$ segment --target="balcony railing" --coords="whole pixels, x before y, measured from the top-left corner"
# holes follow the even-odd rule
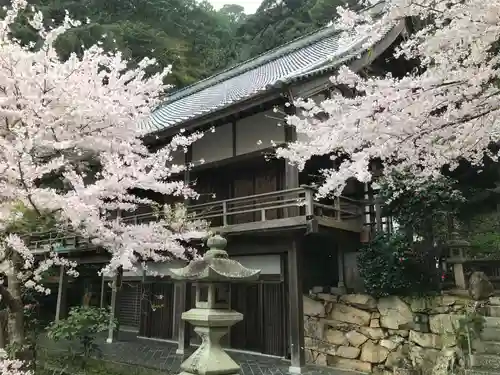
[[[306,185],[298,188],[223,200],[191,205],[188,206],[188,212],[195,218],[209,221],[214,228],[221,228],[244,227],[245,224],[270,222],[275,220],[296,218],[321,219],[329,226],[339,226],[348,223],[361,227],[362,209],[362,202],[345,197],[335,197],[332,204],[323,204],[314,200],[314,190]],[[42,251],[49,244],[55,251],[69,251],[84,247],[88,248],[92,247],[91,241],[76,235],[52,232],[48,233],[32,233],[29,239],[30,247],[34,250]],[[123,217],[120,220],[134,224],[141,224],[157,220],[162,215],[150,212]]]

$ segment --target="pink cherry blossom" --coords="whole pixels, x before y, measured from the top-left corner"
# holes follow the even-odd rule
[[[489,144],[499,141],[500,129],[500,106],[498,41],[500,37],[500,0],[387,0],[384,14],[372,19],[365,13],[359,17],[349,10],[339,10],[340,20],[332,26],[340,29],[346,44],[354,33],[359,38],[366,37],[367,43],[389,27],[405,22],[408,26],[421,25],[416,31],[406,36],[396,50],[396,56],[418,61],[419,67],[403,77],[395,78],[390,75],[365,77],[342,66],[331,80],[336,87],[349,87],[357,91],[357,96],[335,95],[319,104],[298,99],[296,104],[300,109],[296,115],[288,117],[288,122],[296,127],[298,133],[306,136],[307,141],[296,142],[278,151],[278,155],[303,168],[307,160],[316,155],[346,154],[350,156],[336,168],[324,171],[324,182],[318,194],[340,194],[349,178],[355,178],[363,182],[371,181],[370,163],[375,159],[381,160],[384,166],[384,175],[389,176],[393,170],[406,170],[413,173],[417,179],[437,176],[445,165],[455,168],[459,159],[464,158],[476,165],[480,165]],[[329,116],[313,117],[317,112],[324,112]]]
[[[23,218],[18,209],[21,205],[42,215],[55,214],[62,231],[73,231],[108,251],[112,258],[106,269],[112,272],[119,267],[132,269],[138,264],[147,260],[162,261],[175,257],[184,257],[185,252],[195,251],[185,246],[186,241],[206,235],[206,223],[191,219],[182,205],[164,207],[162,217],[150,223],[138,224],[116,218],[112,212],[131,213],[141,205],[155,204],[150,199],[137,197],[131,194],[132,189],[139,189],[176,197],[197,199],[197,194],[182,181],[176,180],[173,175],[183,171],[184,166],[171,165],[173,152],[187,147],[203,134],[177,135],[167,146],[151,152],[145,145],[138,125],[147,118],[157,105],[164,90],[163,79],[170,72],[170,67],[150,76],[146,75],[145,70],[156,63],[153,59],[143,59],[136,68],[130,69],[120,52],[106,52],[97,44],[84,51],[82,56],[72,55],[65,61],[60,60],[53,45],[58,36],[80,23],[71,19],[67,13],[62,25],[50,30],[44,29],[42,13],[36,11],[30,22],[45,42],[40,49],[32,50],[9,38],[9,28],[20,10],[26,7],[26,0],[14,0],[0,24],[0,229],[4,231]],[[73,263],[49,251],[43,261],[36,260],[23,238],[23,233],[11,233],[0,240],[0,252],[8,269],[8,252],[14,250],[21,257],[23,266],[14,273],[26,286],[42,292],[47,291],[40,283],[43,273],[53,266],[65,266],[69,274],[76,275]],[[65,189],[52,187],[39,181],[51,178],[58,176]],[[86,169],[91,163],[100,167],[97,174]]]

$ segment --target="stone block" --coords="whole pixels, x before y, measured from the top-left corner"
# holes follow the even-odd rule
[[[330,289],[330,294],[337,296],[341,296],[345,294],[345,292],[346,292],[344,288],[332,287]]]
[[[324,291],[324,287],[322,286],[315,286],[309,291],[314,294],[320,293],[323,293]]]
[[[337,345],[348,345],[348,341],[346,337],[344,332],[336,330],[330,329],[328,329],[326,333],[326,341],[332,344]]]
[[[446,306],[451,306],[457,303],[458,303],[464,299],[457,296],[445,295],[444,294],[441,298],[441,305]]]
[[[385,328],[394,329],[408,329],[412,327],[413,319],[413,314],[409,306],[403,301],[400,298],[393,296],[379,299],[377,307],[381,315],[381,326]]]
[[[327,366],[327,355],[313,350],[306,349],[305,351],[305,355],[306,363],[307,363],[320,366]]]
[[[372,312],[371,317],[371,319],[380,319],[380,313],[378,312]]]
[[[351,328],[351,327],[355,326],[355,325],[340,321],[336,320],[328,319],[323,320],[323,321],[325,325],[332,328],[342,330],[340,329],[347,330]]]
[[[350,359],[357,359],[361,351],[361,349],[355,347],[349,346],[342,346],[338,347],[335,354],[340,357]]]
[[[352,359],[348,359],[336,356],[328,356],[327,359],[328,366],[340,369],[369,373],[372,371],[372,367],[371,363],[365,362],[358,360]]]
[[[431,297],[425,298],[419,297],[415,297],[413,298],[409,298],[408,300],[410,308],[414,313],[421,313],[429,311],[434,308],[438,306],[436,299]]]
[[[438,335],[430,333],[425,333],[414,331],[410,331],[409,340],[417,344],[422,347],[426,348],[441,349],[445,347],[450,347],[456,345],[456,340],[455,336],[449,335]]]
[[[409,356],[413,366],[417,368],[420,368],[424,370],[432,369],[438,357],[440,352],[435,349],[423,348],[416,345],[412,345],[409,352]]]
[[[433,315],[429,317],[429,327],[431,332],[437,334],[455,334],[456,331],[459,325],[459,321],[465,317],[463,315],[445,314],[436,314],[438,315]]]
[[[304,335],[307,337],[312,337],[312,338],[321,340],[324,339],[325,328],[324,323],[323,321],[317,318],[310,317],[306,317],[304,323]]]
[[[360,361],[367,362],[374,364],[382,363],[388,358],[389,350],[381,346],[376,344],[373,341],[369,340],[362,346]]]
[[[389,338],[381,340],[379,344],[384,347],[390,351],[393,351],[397,349],[405,340],[405,339],[399,336],[393,336]]]
[[[409,336],[409,330],[393,330],[389,329],[388,331],[390,335],[397,335],[406,338]]]
[[[397,350],[388,354],[388,356],[385,363],[385,367],[392,369],[393,368],[398,367],[401,363],[406,357],[403,351],[401,350]]]
[[[379,328],[381,327],[380,323],[380,319],[371,319],[370,323],[370,327],[373,328]]]
[[[454,310],[453,307],[454,306],[438,306],[431,309],[430,313],[438,314],[449,313],[449,312]]]
[[[320,317],[324,317],[326,316],[324,304],[320,301],[313,300],[313,299],[307,296],[303,296],[303,305],[304,315],[307,316]]]
[[[492,284],[484,272],[473,272],[469,280],[469,295],[475,300],[482,300],[487,299],[492,296],[494,292],[494,288]]]
[[[385,331],[384,330],[380,328],[360,327],[359,330],[362,334],[368,337],[373,340],[379,340],[385,338],[387,335]]]
[[[321,300],[329,302],[337,302],[338,298],[337,296],[327,293],[318,293],[317,295],[317,299],[318,298]]]
[[[356,307],[362,309],[374,309],[377,307],[377,303],[375,299],[371,296],[363,294],[350,294],[348,295],[344,295],[340,297],[340,301],[348,305]]]
[[[345,336],[351,345],[355,347],[359,347],[365,343],[368,339],[368,337],[358,332],[353,330],[354,331],[347,332]]]
[[[371,316],[369,312],[358,309],[354,307],[341,304],[336,304],[333,308],[330,314],[330,319],[336,320],[340,321],[354,324],[362,326],[368,326],[370,322]]]

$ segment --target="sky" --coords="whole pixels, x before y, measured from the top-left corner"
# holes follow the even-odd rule
[[[223,5],[228,4],[237,4],[243,6],[245,9],[245,13],[250,14],[255,13],[255,12],[260,5],[262,1],[263,0],[208,0],[216,9],[220,9]]]

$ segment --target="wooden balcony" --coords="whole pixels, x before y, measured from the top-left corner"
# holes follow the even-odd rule
[[[345,197],[335,198],[333,205],[325,205],[314,200],[314,190],[304,186],[299,188],[230,199],[189,206],[188,211],[198,218],[208,220],[214,229],[222,233],[246,232],[250,231],[303,226],[309,221],[315,219],[319,225],[352,231],[360,232],[362,224],[361,203]]]
[[[305,227],[309,225],[320,226],[356,232],[361,232],[362,224],[362,203],[346,197],[335,197],[332,205],[322,204],[314,200],[314,192],[311,188],[304,186],[299,188],[217,201],[200,204],[188,205],[188,212],[195,218],[209,221],[213,230],[223,233],[230,234],[261,231],[291,229]],[[55,251],[66,252],[84,248],[88,249],[92,248],[92,242],[77,235],[52,233],[33,233],[30,237],[30,248],[38,252],[43,252],[46,245],[52,246]],[[152,212],[124,217],[121,220],[135,224],[141,224],[156,220],[160,217]]]

